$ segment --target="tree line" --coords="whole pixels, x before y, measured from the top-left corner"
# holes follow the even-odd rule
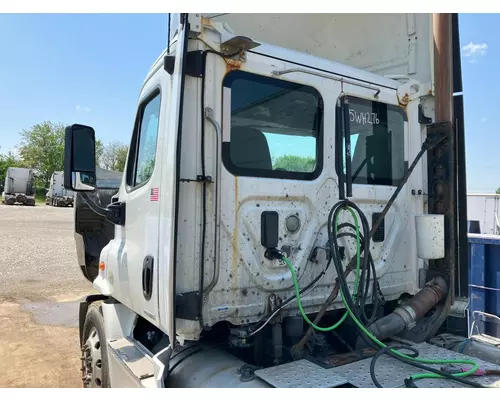
[[[0,153],[0,188],[4,184],[7,167],[22,167],[34,169],[36,176],[36,187],[40,189],[47,187],[51,176],[54,171],[62,171],[64,167],[64,148],[65,128],[63,124],[46,121],[20,132],[21,141],[17,148],[17,153],[9,152],[5,154]],[[128,150],[128,146],[117,141],[104,144],[100,139],[96,139],[96,160],[98,165],[105,169],[122,172],[125,166]],[[273,168],[290,171],[301,172],[313,172],[317,160],[311,157],[303,157],[292,155],[285,155],[273,159]],[[153,167],[145,165],[145,172]],[[150,159],[155,160],[153,155]]]
[[[19,167],[30,168],[34,170],[36,175],[36,185],[39,189],[47,186],[51,176],[54,171],[62,171],[64,167],[64,153],[65,125],[46,121],[21,131],[21,141],[17,148],[17,153],[9,152],[6,154],[0,154],[0,186],[2,186],[5,180],[6,172],[8,167]],[[106,169],[123,172],[125,164],[128,150],[128,146],[117,141],[104,144],[100,139],[96,139],[96,161],[99,166]]]

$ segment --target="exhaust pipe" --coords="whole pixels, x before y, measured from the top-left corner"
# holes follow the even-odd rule
[[[426,284],[417,294],[408,301],[395,309],[392,313],[374,322],[366,328],[381,341],[382,341],[403,331],[412,329],[421,318],[444,298],[446,297],[448,290],[448,286],[443,277],[437,276]],[[360,348],[365,347],[363,338],[359,337],[356,344],[356,348]]]

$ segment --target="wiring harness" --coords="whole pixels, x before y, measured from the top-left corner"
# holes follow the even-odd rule
[[[328,231],[333,263],[337,271],[338,281],[340,285],[340,293],[346,312],[340,320],[332,326],[325,328],[319,327],[310,320],[304,310],[301,301],[301,295],[294,267],[288,258],[280,253],[278,257],[286,264],[291,273],[295,291],[295,295],[300,313],[306,322],[315,329],[323,332],[335,329],[349,316],[353,321],[362,335],[366,337],[379,350],[372,360],[370,368],[370,374],[376,387],[382,387],[376,378],[375,371],[375,364],[381,355],[386,354],[400,361],[430,372],[413,375],[405,380],[405,387],[416,387],[414,381],[426,378],[448,378],[473,387],[487,387],[475,382],[463,378],[472,375],[480,368],[475,361],[463,359],[459,360],[435,360],[419,358],[417,349],[404,345],[389,347],[379,340],[365,327],[360,309],[361,302],[353,300],[345,277],[338,243],[339,215],[344,209],[350,213],[354,221],[356,244],[356,262],[354,288],[354,292],[358,292],[360,286],[361,266],[361,254],[362,236],[368,239],[363,242],[365,251],[369,254],[369,236],[368,223],[364,214],[355,204],[348,200],[342,200],[331,209],[328,221]],[[443,364],[466,364],[473,367],[465,372],[450,374],[428,366]],[[361,220],[364,236],[360,232],[358,215]],[[408,350],[411,354],[405,354],[398,350]],[[364,256],[365,261],[371,258]]]

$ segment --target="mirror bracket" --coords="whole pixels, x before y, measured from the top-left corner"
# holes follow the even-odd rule
[[[126,202],[116,202],[108,205],[106,212],[106,219],[115,225],[119,225],[124,226],[125,224],[126,208]]]

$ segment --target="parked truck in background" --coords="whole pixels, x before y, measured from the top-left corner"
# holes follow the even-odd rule
[[[77,191],[89,207],[114,226],[112,236],[101,231],[102,222],[88,220],[87,230],[75,234],[80,265],[94,266],[87,276],[99,294],[88,296],[80,305],[80,334],[84,387],[419,387],[484,386],[497,380],[491,377],[469,377],[480,368],[493,368],[486,360],[472,357],[473,349],[461,347],[467,338],[467,262],[465,156],[458,17],[450,14],[171,14],[168,48],[154,63],[142,87],[127,162],[118,193],[106,203],[96,201],[95,132],[91,127],[76,124],[66,128],[65,161],[65,187]],[[451,362],[469,370],[460,373],[440,370],[436,363],[449,367]],[[499,349],[491,348],[487,360],[499,360]],[[86,256],[87,241],[94,243],[93,257]]]
[[[73,207],[74,203],[74,192],[64,187],[64,171],[55,171],[52,175],[50,180],[50,184],[46,194],[46,205],[50,205],[56,207]]]
[[[36,189],[34,183],[34,175],[32,170],[28,168],[10,167],[7,170],[4,184],[3,195],[3,202],[8,205],[20,204],[30,206],[35,206],[35,201]]]

